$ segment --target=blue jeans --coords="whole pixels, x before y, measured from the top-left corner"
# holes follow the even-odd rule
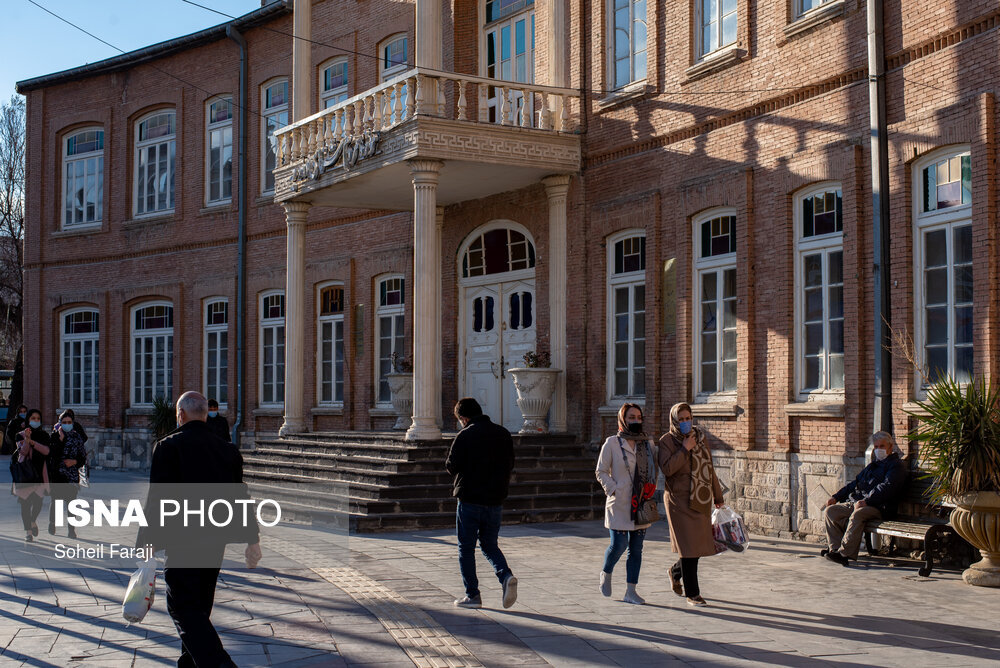
[[[457,508],[456,519],[460,569],[467,596],[473,598],[480,595],[476,571],[475,552],[477,541],[484,555],[493,567],[498,579],[501,584],[512,574],[506,560],[497,543],[501,523],[502,505],[488,506],[463,502],[459,499]]]
[[[611,543],[605,552],[604,572],[610,574],[624,552],[628,549],[628,555],[626,563],[626,583],[631,584],[637,584],[641,566],[643,545],[645,533],[645,529],[630,531],[610,530]]]

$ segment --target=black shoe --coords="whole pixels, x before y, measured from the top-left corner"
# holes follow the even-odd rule
[[[31,528],[31,535],[36,538],[39,534],[39,529],[36,523]]]
[[[55,535],[56,531],[56,528],[54,523],[49,523],[48,526],[48,533],[51,535]]]
[[[845,567],[849,566],[849,559],[845,556],[835,551],[830,551],[826,556],[826,558]]]
[[[826,557],[830,551],[830,550],[825,548],[820,551],[820,556],[822,557]]]
[[[25,542],[28,543],[33,542],[33,537],[29,531],[25,536]]]
[[[76,539],[77,535],[76,531],[74,527],[70,526],[68,530],[68,538],[72,539]]]

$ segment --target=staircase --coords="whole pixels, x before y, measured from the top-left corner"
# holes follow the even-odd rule
[[[443,469],[451,440],[413,442],[404,440],[401,432],[342,432],[301,434],[291,438],[258,439],[255,450],[244,454],[244,477],[254,497],[275,499],[281,503],[282,515],[297,520],[348,525],[351,532],[367,532],[450,527],[455,525],[455,500],[452,496],[452,477]],[[502,520],[506,523],[563,521],[601,517],[605,497],[594,476],[595,458],[570,436],[514,435],[515,466]]]

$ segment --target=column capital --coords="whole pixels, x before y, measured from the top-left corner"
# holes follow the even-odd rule
[[[411,175],[414,183],[437,183],[439,178],[440,171],[443,165],[443,161],[431,159],[413,159],[408,161],[410,167]]]
[[[548,198],[553,198],[567,195],[571,179],[571,175],[567,174],[557,174],[544,177],[541,181],[545,187]]]
[[[293,222],[304,222],[308,212],[312,205],[307,202],[289,201],[282,204],[285,211],[286,217],[289,223]]]

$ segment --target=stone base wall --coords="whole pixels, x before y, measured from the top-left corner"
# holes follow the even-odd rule
[[[126,428],[124,429],[93,429],[88,432],[89,439],[86,446],[90,454],[90,462],[93,468],[119,470],[148,470],[151,462],[152,445],[154,441],[152,430],[145,428]]]

